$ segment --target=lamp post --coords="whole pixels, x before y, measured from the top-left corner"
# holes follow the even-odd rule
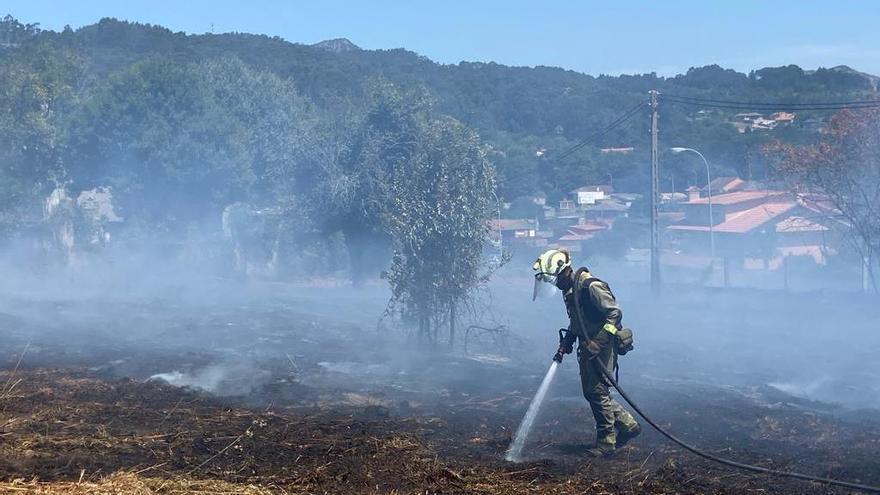
[[[711,179],[709,164],[705,157],[698,151],[694,149],[685,147],[674,147],[670,149],[674,153],[691,152],[696,154],[701,158],[704,163],[706,168],[707,183],[709,212],[709,225],[710,249],[711,257],[714,264],[715,252],[714,229],[714,220],[712,202]]]

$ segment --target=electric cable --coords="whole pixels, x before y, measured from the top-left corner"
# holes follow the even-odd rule
[[[709,103],[670,99],[664,99],[663,101],[667,103],[709,108],[713,108],[739,110],[754,110],[777,111],[833,111],[855,109],[863,109],[880,107],[880,103],[876,104],[856,105],[839,106],[835,107],[830,106],[814,107],[794,107],[783,105],[776,106],[758,107],[752,106],[745,104],[727,104]]]
[[[620,116],[603,128],[593,133],[582,140],[578,144],[574,145],[560,153],[554,160],[557,161],[563,160],[578,150],[588,145],[592,142],[610,132],[624,123],[635,115],[637,111],[647,104],[647,102],[640,102],[622,114]]]
[[[647,105],[647,101],[642,101],[629,109],[604,127],[592,133],[576,144],[568,148],[561,152],[556,156],[551,156],[549,161],[559,162],[567,158],[579,150],[601,138],[635,116],[641,108]],[[528,170],[504,178],[503,180],[497,182],[497,184],[504,184],[534,172],[533,170]]]
[[[808,103],[782,102],[752,102],[689,97],[661,94],[660,99],[666,102],[694,106],[728,109],[776,110],[809,111],[832,111],[848,109],[859,109],[880,107],[880,100],[868,100],[837,102],[812,102]]]
[[[687,443],[661,426],[648,415],[638,405],[621,387],[610,371],[593,359],[590,361],[595,369],[611,384],[631,407],[648,423],[656,430],[672,442],[698,456],[717,463],[742,470],[827,484],[872,493],[880,493],[880,486],[874,486],[837,480],[790,471],[767,468],[739,462],[728,459],[712,454]],[[582,318],[578,317],[578,321],[583,335],[588,335]],[[574,297],[575,304],[578,315],[582,314],[578,297]],[[585,269],[581,268],[575,273],[575,280],[579,279]]]
[[[823,107],[830,106],[834,107],[843,106],[855,106],[868,105],[872,106],[880,104],[880,100],[875,99],[871,100],[856,100],[832,102],[766,102],[746,101],[718,99],[698,97],[661,93],[659,98],[669,98],[702,102],[725,104],[745,105],[758,107],[765,106],[777,107],[778,106],[797,107],[801,106],[810,107]]]

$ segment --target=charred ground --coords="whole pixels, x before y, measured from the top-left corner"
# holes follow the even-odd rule
[[[583,453],[593,438],[591,416],[579,393],[574,360],[565,361],[526,450],[531,460],[517,465],[503,461],[503,454],[544,369],[524,351],[511,353],[516,359],[491,359],[472,347],[469,352],[419,351],[402,336],[376,333],[373,314],[338,310],[331,318],[315,297],[280,295],[276,298],[232,299],[218,303],[172,302],[167,300],[109,301],[97,306],[95,299],[17,300],[3,314],[4,370],[0,377],[0,477],[7,481],[0,488],[9,492],[134,493],[710,493],[838,493],[824,486],[734,472],[693,458],[649,431],[610,460],[592,460]],[[755,464],[865,482],[880,483],[880,462],[876,457],[880,435],[880,413],[797,398],[756,381],[753,387],[678,381],[645,372],[644,363],[656,362],[646,343],[640,364],[622,372],[622,381],[641,402],[676,433],[713,452]],[[190,388],[173,386],[150,376],[173,372],[193,379]]]

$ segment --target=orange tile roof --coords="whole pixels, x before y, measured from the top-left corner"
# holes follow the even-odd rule
[[[828,231],[830,229],[824,225],[809,218],[801,216],[792,216],[783,220],[776,225],[776,232],[805,232]]]
[[[738,191],[735,192],[713,195],[712,200],[712,205],[729,205],[764,198],[774,198],[787,194],[781,191]],[[692,200],[684,204],[709,204],[709,197]]]
[[[765,203],[750,209],[745,210],[727,215],[725,221],[714,226],[714,231],[724,233],[747,233],[791,210],[798,206],[796,202],[792,201],[780,202]],[[668,227],[670,230],[687,231],[698,231],[709,232],[709,225],[672,225]]]
[[[599,231],[607,229],[607,226],[593,223],[587,223],[574,225],[568,227],[569,231],[578,231],[583,233]]]
[[[592,239],[595,236],[592,234],[565,234],[558,239],[561,241],[584,241]]]

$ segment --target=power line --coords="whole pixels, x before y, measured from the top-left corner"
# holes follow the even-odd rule
[[[871,108],[880,107],[880,100],[862,100],[835,102],[805,102],[801,103],[791,102],[757,102],[703,98],[662,94],[661,99],[667,102],[695,106],[729,109],[791,110],[805,111],[810,110],[814,111]]]
[[[601,129],[589,135],[576,144],[566,149],[555,156],[551,156],[549,160],[555,162],[561,162],[579,150],[591,144],[595,144],[596,140],[606,135],[626,122],[635,116],[642,107],[646,106],[646,102],[643,101],[632,107],[607,125]],[[504,180],[498,181],[497,184],[501,185],[534,172],[533,170],[528,170],[504,178]]]
[[[581,142],[560,153],[555,159],[555,161],[563,160],[577,151],[590,144],[597,139],[605,135],[634,116],[642,107],[646,105],[646,102],[641,102],[636,105],[625,112],[620,116],[605,127],[584,138]]]
[[[716,99],[678,95],[663,93],[660,98],[671,98],[695,101],[729,104],[738,104],[756,106],[778,106],[782,105],[789,106],[808,106],[812,107],[821,106],[840,106],[870,104],[880,104],[880,100],[856,100],[832,102],[762,102]]]
[[[746,104],[722,104],[703,102],[681,100],[669,99],[663,99],[667,103],[688,105],[690,106],[739,110],[772,110],[781,111],[785,110],[796,111],[833,111],[849,109],[856,109],[875,108],[880,107],[880,101],[876,104],[856,105],[827,106],[805,107],[795,107],[786,105],[770,106],[754,106]]]

